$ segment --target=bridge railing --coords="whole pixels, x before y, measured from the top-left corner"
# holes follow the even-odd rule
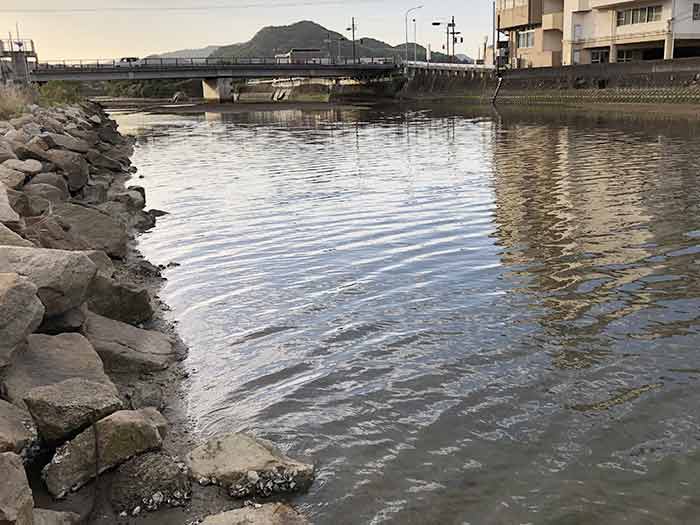
[[[137,70],[141,68],[193,68],[213,66],[260,65],[274,65],[283,66],[306,65],[323,66],[354,65],[358,66],[369,65],[395,65],[395,60],[391,57],[365,57],[356,59],[348,58],[336,59],[323,58],[302,60],[283,58],[232,58],[219,57],[215,58],[153,58],[112,60],[114,59],[91,59],[58,61],[37,63],[36,70],[77,69],[132,69]]]

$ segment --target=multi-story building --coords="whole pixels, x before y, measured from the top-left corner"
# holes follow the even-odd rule
[[[565,12],[563,50],[563,65],[609,62],[625,62],[646,60],[680,58],[700,55],[700,4],[689,0],[565,0]]]
[[[509,58],[510,66],[515,68],[534,67],[547,67],[560,66],[562,63],[564,15],[564,0],[497,0],[497,12],[501,31],[509,34]]]
[[[510,66],[517,68],[612,62],[620,62],[700,56],[700,1],[686,0],[496,0],[501,30],[509,34]]]

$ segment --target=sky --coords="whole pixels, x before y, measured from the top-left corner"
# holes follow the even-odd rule
[[[132,0],[1,0],[0,5],[0,38],[7,38],[8,32],[15,33],[15,25],[19,23],[20,37],[34,39],[41,61],[107,58],[111,59],[126,56],[145,56],[155,53],[248,41],[262,27],[270,25],[286,25],[302,20],[312,20],[330,29],[342,32],[351,25],[351,17],[356,16],[357,38],[365,36],[381,39],[395,45],[405,42],[405,13],[407,9],[419,5],[421,1],[369,0]],[[455,16],[458,30],[462,32],[465,42],[455,50],[474,57],[491,29],[492,0],[455,0],[435,1],[425,0],[423,8],[409,15],[417,20],[417,41],[424,46],[430,43],[433,50],[441,50],[446,38],[442,28],[432,26],[431,22]],[[411,38],[413,42],[413,30],[411,22]]]

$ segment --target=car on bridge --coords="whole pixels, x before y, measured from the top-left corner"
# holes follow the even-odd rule
[[[122,57],[119,61],[115,63],[116,67],[138,67],[141,63],[141,59],[137,57]]]

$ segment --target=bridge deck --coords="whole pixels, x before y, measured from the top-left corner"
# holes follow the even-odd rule
[[[279,63],[273,59],[145,59],[134,63],[125,63],[113,61],[89,61],[50,63],[40,63],[31,73],[32,80],[39,82],[55,80],[77,80],[82,81],[115,80],[190,79],[238,78],[242,79],[279,78],[363,78],[381,76],[396,71],[399,66],[386,60],[364,59],[355,64],[351,60],[338,63],[306,62],[302,63]]]

